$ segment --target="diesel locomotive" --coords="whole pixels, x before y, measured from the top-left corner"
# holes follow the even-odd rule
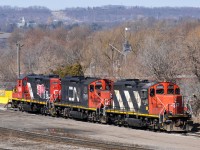
[[[40,113],[44,115],[61,116],[67,118],[74,118],[87,121],[113,124],[121,126],[125,126],[145,128],[155,130],[178,131],[190,131],[193,123],[191,118],[191,114],[187,112],[182,95],[180,95],[180,89],[178,85],[170,82],[151,82],[146,80],[130,79],[125,79],[114,82],[110,79],[92,78],[93,77],[76,76],[66,77],[61,79],[56,75],[38,75],[33,74],[25,76],[18,79],[16,86],[13,91],[13,95],[10,103],[13,108],[18,108],[23,111],[28,111]]]
[[[182,95],[180,95],[180,90],[179,86],[173,83],[169,82],[151,82],[147,80],[129,79],[124,79],[114,83],[113,108],[109,111],[114,112],[109,115],[113,116],[112,119],[118,124],[125,124],[129,126],[137,127],[141,127],[153,129],[160,129],[168,131],[190,131],[192,127],[193,122],[191,118],[191,114],[187,111]]]

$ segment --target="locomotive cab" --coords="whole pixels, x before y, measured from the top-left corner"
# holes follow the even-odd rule
[[[190,131],[192,127],[193,122],[191,120],[191,115],[186,113],[185,114],[184,107],[185,109],[184,102],[182,96],[181,94],[180,96],[180,88],[175,84],[168,82],[160,82],[149,87],[148,95],[149,99],[149,114],[153,115],[157,115],[159,116],[159,120],[160,128],[163,128],[164,130],[171,131]]]
[[[62,99],[63,101],[68,103],[77,105],[78,106],[82,106],[92,108],[101,108],[105,106],[107,106],[106,107],[111,105],[112,93],[113,88],[112,86],[113,82],[111,80],[105,79],[101,79],[88,77],[86,78],[82,76],[76,76],[72,77],[66,77],[61,81],[62,87]]]
[[[183,114],[184,112],[184,103],[181,95],[180,94],[180,88],[175,84],[167,82],[161,82],[150,87],[149,90],[149,114],[155,114],[159,115],[166,114],[172,115]]]
[[[12,97],[20,99],[24,98],[25,99],[30,99],[29,87],[28,86],[27,81],[27,77],[22,77],[18,79],[17,82],[17,83],[14,89],[13,90]]]
[[[112,85],[112,81],[105,79],[100,79],[102,80],[98,80],[93,82],[89,85],[89,107],[96,108],[101,108],[105,106],[106,107],[110,107],[111,105],[112,94],[111,92],[113,89]]]

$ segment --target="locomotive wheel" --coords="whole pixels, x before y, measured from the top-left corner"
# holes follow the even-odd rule
[[[63,117],[65,118],[69,118],[69,110],[70,112],[69,108],[65,108],[63,111]]]
[[[21,110],[23,113],[24,110],[21,102],[18,106],[20,112]]]
[[[107,117],[105,116],[100,116],[100,123],[105,124],[107,123]]]
[[[92,112],[91,117],[92,115],[91,120],[91,122],[94,123],[96,123],[96,119],[97,121],[96,117],[96,113],[94,112]]]
[[[44,108],[43,106],[40,110],[40,112],[41,114],[46,116],[47,113],[46,112],[45,106]]]
[[[55,108],[50,108],[50,110],[49,111],[51,116],[54,117],[56,116],[56,112]]]

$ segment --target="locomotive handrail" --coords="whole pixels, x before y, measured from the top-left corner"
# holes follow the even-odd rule
[[[161,115],[161,114],[164,115],[164,110],[166,110],[166,107],[159,98],[159,97],[156,96],[156,97],[160,102],[163,106],[163,107],[159,113],[159,120]],[[163,114],[161,113],[163,112]]]
[[[100,103],[101,104],[104,104],[105,106],[105,101],[104,102],[104,103],[102,103],[103,100],[108,100],[110,99],[104,99],[99,96],[97,92],[95,92],[95,94],[99,99],[100,97],[101,102]]]

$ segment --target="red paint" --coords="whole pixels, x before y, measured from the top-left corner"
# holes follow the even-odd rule
[[[88,103],[88,107],[91,108],[101,108],[105,106],[111,106],[112,102],[113,83],[111,80],[103,79],[102,80],[98,80],[91,83],[88,87],[89,94]]]
[[[27,85],[27,77],[26,77],[22,79],[18,79],[17,82],[17,84],[14,89],[12,95],[13,98],[17,98],[22,99],[22,98],[26,99],[30,99],[30,95],[28,86]]]
[[[176,93],[175,90],[180,88],[175,84],[174,84],[167,82],[161,82],[159,83],[154,85],[150,87],[148,93],[149,91],[149,114],[160,115],[158,114],[163,114],[164,112],[168,113],[172,113],[173,115],[178,114],[183,114],[184,112],[184,105],[182,99],[182,95],[181,97],[180,93]],[[163,88],[159,89],[159,88],[163,86],[163,87],[164,92],[161,94],[157,93],[156,90],[160,90]],[[155,89],[155,94],[154,96],[150,96],[150,89]],[[168,90],[172,90],[175,92],[171,93],[168,93]],[[171,89],[168,88],[171,87]]]
[[[59,102],[61,99],[61,82],[59,78],[51,78],[50,81],[50,101],[52,102],[56,102],[54,101]]]

